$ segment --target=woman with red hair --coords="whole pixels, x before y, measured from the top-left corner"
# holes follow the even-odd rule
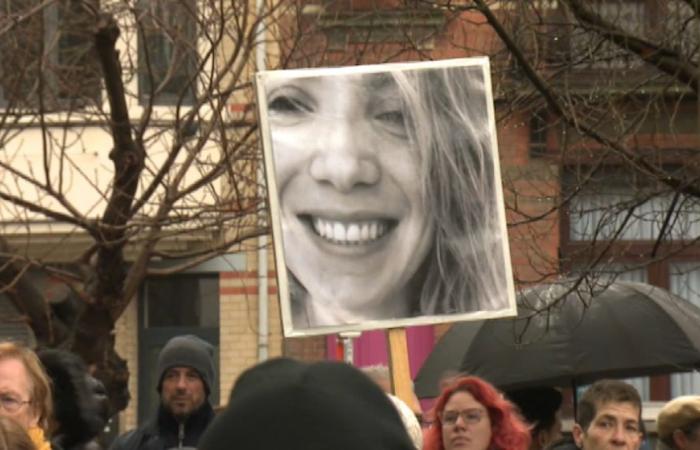
[[[433,422],[425,434],[425,443],[424,450],[527,450],[530,443],[530,435],[528,427],[518,414],[513,406],[494,386],[477,377],[469,376],[456,379],[444,389],[435,404]]]

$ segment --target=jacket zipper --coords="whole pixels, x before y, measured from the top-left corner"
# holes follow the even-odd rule
[[[178,448],[183,448],[183,443],[185,436],[185,428],[184,423],[179,423],[178,428]]]

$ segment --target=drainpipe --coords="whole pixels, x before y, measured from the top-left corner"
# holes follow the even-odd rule
[[[258,361],[265,361],[269,356],[269,328],[268,305],[269,301],[268,290],[268,253],[267,249],[268,243],[267,235],[258,237],[258,261],[257,268],[258,290]],[[265,39],[264,41],[265,26],[262,20],[256,26],[256,37],[255,41],[256,45],[256,69],[259,71],[264,70],[266,65],[265,60],[266,52]],[[264,11],[264,0],[256,0],[256,13],[259,17]],[[266,195],[266,191],[260,181],[258,191],[258,197],[262,202]],[[257,169],[257,174],[258,180],[264,180],[264,169],[261,163]],[[259,223],[264,221],[259,219]]]

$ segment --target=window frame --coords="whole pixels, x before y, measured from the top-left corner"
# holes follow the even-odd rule
[[[569,202],[562,207],[560,218],[560,236],[559,267],[560,273],[571,273],[577,263],[586,262],[595,255],[603,262],[613,264],[628,264],[632,266],[639,265],[643,267],[646,272],[647,283],[669,290],[671,289],[671,268],[674,264],[683,263],[696,263],[700,266],[700,242],[688,242],[669,239],[658,242],[653,239],[626,239],[592,241],[588,240],[572,240],[570,236],[571,220],[569,208]],[[669,399],[671,395],[671,375],[650,376],[649,389],[649,394],[652,401]],[[571,186],[566,183],[566,170],[572,168],[565,164],[562,168],[562,194],[564,198],[570,190]],[[657,259],[651,256],[654,251],[659,255],[670,255]],[[610,165],[605,168],[616,167]]]
[[[39,97],[28,92],[22,94],[18,102],[12,104],[5,94],[5,88],[0,83],[0,109],[6,109],[11,106],[21,114],[63,114],[78,111],[90,111],[94,105],[101,105],[103,101],[102,84],[102,78],[99,65],[95,57],[88,59],[98,75],[95,79],[96,84],[90,87],[95,89],[92,95],[81,95],[73,97],[61,96],[58,88],[60,84],[59,81],[64,74],[60,73],[60,54],[62,50],[61,44],[63,40],[61,34],[62,19],[59,15],[61,7],[70,7],[69,3],[77,0],[60,0],[51,3],[41,10],[41,22],[40,27],[43,31],[41,48],[42,55],[53,69],[43,73],[49,94],[43,111],[39,108]],[[92,38],[86,36],[81,45],[89,45],[92,50],[94,46]],[[0,0],[0,9],[5,10],[8,0]],[[89,0],[97,6],[100,0]],[[3,58],[0,58],[0,67],[3,66]],[[18,14],[28,6],[23,5]],[[80,84],[81,88],[86,84]],[[91,19],[86,16],[87,21]]]
[[[151,82],[156,80],[153,73],[157,71],[152,68],[150,72],[144,73],[144,65],[153,64],[154,58],[146,51],[144,34],[149,26],[148,23],[136,23],[136,75],[138,104],[143,108],[152,102],[153,106],[190,106],[195,103],[198,93],[197,71],[198,55],[196,42],[198,34],[197,21],[190,13],[197,14],[197,0],[165,0],[165,2],[156,2],[157,12],[162,12],[163,3],[175,3],[180,6],[183,2],[188,3],[183,7],[188,9],[186,28],[187,37],[186,42],[195,42],[194,47],[185,48],[183,55],[183,73],[167,82],[171,83],[180,78],[187,80],[186,86],[180,86],[177,93],[166,91],[158,92],[151,101],[153,89]],[[137,0],[137,11],[144,11],[151,8],[153,0]],[[162,39],[168,37],[161,31],[156,31],[149,37]],[[176,44],[171,44],[164,52],[177,50]],[[165,70],[166,76],[170,69],[169,65]],[[149,14],[144,12],[144,22]],[[156,89],[162,84],[161,80]],[[152,28],[158,28],[157,24]]]

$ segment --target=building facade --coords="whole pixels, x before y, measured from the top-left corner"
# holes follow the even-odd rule
[[[191,143],[181,155],[201,155],[201,164],[185,175],[197,179],[226,145],[227,135],[257,156],[243,157],[231,164],[233,176],[210,184],[211,190],[190,199],[180,212],[202,203],[228,217],[256,209],[257,184],[238,184],[241,179],[261,180],[258,142],[238,139],[254,127],[252,88],[247,84],[256,68],[331,66],[489,55],[492,60],[499,142],[513,270],[519,287],[534,284],[568,273],[642,281],[661,286],[700,306],[700,200],[687,189],[671,188],[659,173],[697,182],[699,145],[696,89],[660,74],[632,48],[612,45],[562,2],[486,2],[522,53],[523,62],[496,31],[486,15],[470,2],[409,2],[389,0],[307,1],[291,7],[288,2],[240,2],[245,13],[216,11],[209,2],[190,0],[139,1],[120,9],[121,2],[104,2],[124,27],[118,46],[124,64],[128,106],[134,129],[148,116],[144,133],[153,175],[182,140]],[[42,210],[18,208],[18,199],[69,215],[72,206],[88,217],[102,210],[112,179],[109,149],[114,145],[106,116],[106,92],[69,27],[90,19],[86,12],[60,9],[44,10],[36,19],[61,38],[44,40],[45,48],[28,46],[31,35],[19,33],[16,44],[29,50],[19,54],[3,44],[1,100],[5,113],[2,129],[2,191],[16,201],[0,205],[3,236],[29,260],[68,264],[85,251],[89,238],[73,223],[48,218]],[[169,337],[184,333],[199,334],[217,347],[219,379],[213,402],[223,405],[239,373],[264,358],[285,355],[308,360],[340,359],[336,336],[283,339],[276,293],[276,271],[268,237],[253,234],[226,253],[172,270],[178,260],[151,258],[152,275],[145,278],[115,327],[116,348],[129,364],[131,401],[112,432],[129,430],[147,418],[156,404],[154,369],[156,354]],[[644,0],[595,1],[597,15],[626,31],[697,61],[697,55],[684,44],[683,27],[696,20],[679,3]],[[216,223],[236,224],[236,230],[250,230],[261,220],[254,213],[252,222],[212,219],[203,233],[180,233],[159,241],[160,254],[168,255],[177,250],[196,259],[205,242],[227,241],[227,225],[215,232]],[[645,400],[663,400],[700,389],[700,379],[695,373],[634,380]],[[449,324],[408,329],[410,369],[413,376]],[[384,331],[364,332],[354,343],[354,361],[358,366],[388,362]],[[624,158],[625,154],[642,155],[660,171],[652,177]],[[36,83],[39,59],[56,66],[44,87]],[[226,38],[207,48],[205,28],[229,31]],[[5,17],[19,17],[20,3],[0,0]],[[65,180],[59,197],[44,189],[48,181]],[[210,120],[179,121],[194,107]],[[202,134],[208,123],[225,124],[222,134]],[[524,61],[541,77],[542,87],[526,74]],[[71,172],[59,163],[48,164],[47,153],[57,162],[67,153]],[[545,99],[549,93],[569,109],[558,110]],[[241,46],[236,30],[259,45]],[[214,99],[225,90],[228,94],[223,111]],[[267,14],[260,29],[254,19],[260,10]],[[127,250],[128,262],[138,260],[139,251]],[[46,166],[38,186],[31,181]],[[209,48],[216,57],[200,58]],[[207,73],[226,76],[202,78]]]

